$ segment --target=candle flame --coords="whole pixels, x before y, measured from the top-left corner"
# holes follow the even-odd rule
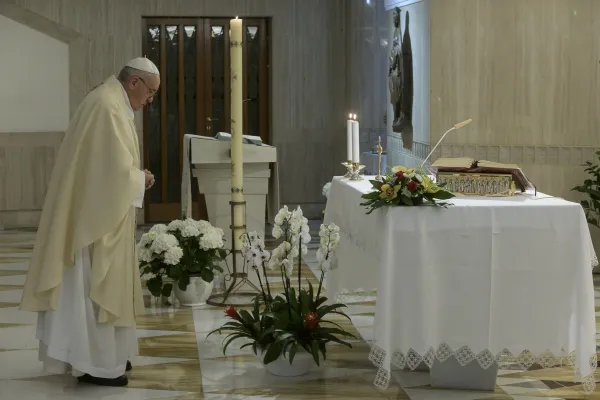
[[[355,113],[353,116],[354,120],[358,119],[357,118],[357,116]]]
[[[238,16],[236,16],[235,19],[238,19]]]
[[[352,119],[353,114],[351,112],[349,115],[349,119]]]

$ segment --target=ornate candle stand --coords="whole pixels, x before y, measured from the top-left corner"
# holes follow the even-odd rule
[[[343,162],[342,164],[347,170],[346,174],[342,177],[347,179],[351,178],[353,169],[353,165],[352,161],[345,161],[347,162]]]
[[[352,181],[360,181],[364,180],[360,173],[365,167],[365,165],[361,165],[360,163],[353,163],[352,166],[351,175],[349,179]]]
[[[376,151],[378,154],[378,174],[376,177],[377,180],[381,180],[382,179],[381,172],[381,157],[383,152],[383,148],[381,145],[381,138],[379,135],[378,139],[378,143],[376,147]]]

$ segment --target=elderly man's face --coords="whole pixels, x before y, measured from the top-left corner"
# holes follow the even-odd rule
[[[141,74],[138,76],[133,76],[128,79],[125,86],[131,105],[134,110],[139,110],[148,103],[151,103],[160,86],[160,78],[158,75],[148,74]]]

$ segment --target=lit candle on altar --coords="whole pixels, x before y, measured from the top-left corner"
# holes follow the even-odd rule
[[[360,161],[360,155],[359,132],[359,124],[357,120],[356,119],[356,114],[354,114],[353,117],[354,121],[352,121],[352,162],[355,163],[359,163]]]
[[[348,162],[352,162],[353,157],[352,148],[352,138],[353,122],[352,117],[353,119],[353,114],[349,114],[349,118],[347,121],[347,159],[346,159]]]
[[[244,201],[243,190],[243,100],[242,96],[243,74],[242,40],[243,36],[242,29],[243,25],[242,20],[237,17],[230,20],[230,28],[231,32],[230,41],[230,63],[231,85],[231,152],[232,174],[231,185],[232,189],[233,217],[233,231],[234,235],[233,240],[237,243],[232,243],[232,249],[241,250],[242,246],[242,241],[239,237],[244,233],[245,217],[243,202]]]

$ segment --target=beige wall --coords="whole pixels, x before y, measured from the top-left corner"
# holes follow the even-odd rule
[[[435,142],[448,127],[469,117],[475,121],[463,130],[453,133],[436,156],[442,155],[470,156],[504,162],[515,162],[522,165],[541,190],[560,196],[570,196],[568,192],[579,180],[575,173],[582,162],[592,159],[595,148],[600,148],[600,2],[592,0],[481,0],[434,0],[431,12],[431,143]]]
[[[594,154],[600,147],[600,1],[595,0],[431,0],[431,144],[435,143],[446,129],[458,121],[473,117],[474,122],[463,130],[452,133],[434,156],[464,156],[519,164],[540,191],[578,202],[581,196],[569,190],[584,180],[585,174],[580,166],[583,162],[596,160]],[[598,230],[592,229],[596,245],[600,244]]]
[[[307,216],[320,216],[324,200],[321,194],[322,185],[339,172],[340,146],[333,146],[344,138],[345,93],[345,0],[139,0],[131,1],[101,0],[0,0],[0,12],[11,18],[69,43],[70,71],[69,99],[71,114],[90,89],[115,72],[129,59],[142,55],[141,26],[142,16],[241,16],[272,17],[272,139],[279,152],[281,197],[282,204],[301,204]],[[52,155],[47,153],[44,160],[37,156],[49,146],[39,144],[36,132],[23,132],[20,137],[3,135],[0,140],[0,216],[8,227],[19,221],[29,220],[34,227],[37,221],[23,217],[41,209],[47,177],[28,173],[42,169],[48,175],[52,165]],[[15,204],[13,192],[21,190],[19,196],[28,198],[26,206]],[[16,147],[28,156],[15,160],[11,149]],[[138,132],[142,132],[141,118],[138,114]],[[12,176],[7,180],[9,170],[22,177]],[[31,193],[23,185],[36,189]]]

